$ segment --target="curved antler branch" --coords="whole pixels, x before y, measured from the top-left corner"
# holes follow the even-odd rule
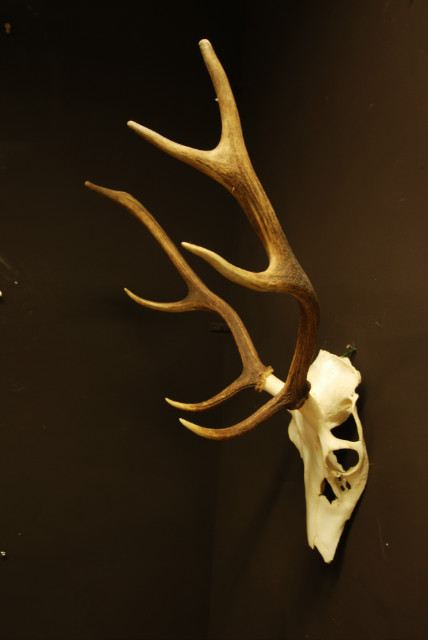
[[[217,254],[199,246],[186,243],[186,248],[205,259],[221,273],[233,281],[250,288],[262,291],[274,291],[297,294],[303,288],[313,291],[308,279],[296,259],[287,241],[281,226],[269,201],[254,171],[245,146],[239,115],[230,85],[226,75],[208,40],[201,40],[200,45],[201,52],[215,88],[220,109],[222,128],[221,138],[217,146],[211,150],[200,150],[178,144],[139,124],[129,120],[128,126],[145,139],[167,153],[210,176],[229,190],[244,210],[250,222],[264,245],[269,257],[269,266],[264,272],[256,273],[234,266]]]
[[[249,375],[245,368],[239,377],[219,393],[206,401],[198,403],[185,403],[174,401],[168,398],[164,398],[171,406],[186,411],[201,411],[209,409],[222,403],[229,398],[235,395],[240,391],[246,388],[255,387],[258,392],[264,390],[265,380],[274,373],[272,367],[266,367],[264,371],[259,376],[257,384],[254,381],[254,376]]]
[[[143,223],[164,250],[183,278],[188,288],[188,292],[184,299],[175,302],[165,303],[154,302],[140,297],[125,288],[125,292],[136,302],[142,306],[157,310],[172,312],[181,312],[195,310],[213,311],[218,313],[228,325],[236,342],[242,360],[243,370],[240,376],[218,394],[206,401],[199,403],[181,403],[166,399],[171,405],[190,411],[198,411],[210,408],[226,400],[245,388],[252,387],[261,388],[266,377],[274,370],[270,367],[263,365],[247,331],[239,316],[227,303],[212,292],[199,278],[182,256],[172,241],[159,224],[146,208],[128,193],[104,188],[89,182],[85,182],[88,188],[124,206]]]
[[[180,418],[181,424],[198,435],[208,439],[217,440],[227,440],[244,434],[250,431],[282,409],[288,407],[290,400],[285,394],[279,393],[268,401],[248,418],[233,426],[224,428],[213,429],[199,426],[187,420]]]

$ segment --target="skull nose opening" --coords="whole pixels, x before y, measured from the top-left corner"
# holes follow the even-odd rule
[[[351,468],[355,467],[358,463],[360,458],[358,452],[353,449],[344,448],[332,451],[338,463],[340,468],[345,472],[349,471]]]
[[[351,413],[348,418],[341,424],[331,429],[332,435],[339,439],[351,441],[355,442],[359,440],[358,429],[353,415]]]
[[[330,484],[326,478],[324,478],[321,484],[320,493],[320,495],[324,496],[331,503],[335,500],[337,500],[337,497]]]

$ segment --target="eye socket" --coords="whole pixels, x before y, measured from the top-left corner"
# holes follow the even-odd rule
[[[355,442],[359,441],[359,437],[357,425],[355,421],[354,417],[351,413],[348,418],[341,424],[331,429],[332,435],[339,439],[351,441]]]
[[[343,470],[345,472],[354,467],[358,464],[360,458],[358,452],[353,449],[346,448],[342,449],[338,449],[331,452],[335,457],[338,463]],[[334,458],[332,461],[334,464]]]

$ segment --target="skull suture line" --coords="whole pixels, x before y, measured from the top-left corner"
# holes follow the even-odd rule
[[[296,347],[286,381],[282,382],[273,375],[273,369],[262,363],[243,323],[235,311],[202,282],[152,215],[129,194],[86,183],[88,187],[123,205],[144,224],[163,248],[186,282],[189,291],[184,299],[171,303],[159,303],[147,300],[125,290],[132,299],[142,306],[163,311],[178,312],[193,310],[212,310],[221,316],[233,335],[241,357],[243,369],[239,377],[221,392],[205,402],[184,403],[167,400],[172,406],[188,411],[201,411],[219,404],[245,388],[253,387],[258,391],[265,391],[274,396],[247,418],[234,426],[222,429],[206,429],[181,418],[182,424],[199,435],[212,439],[223,440],[246,433],[283,408],[290,410],[293,416],[289,431],[292,440],[300,451],[304,463],[309,545],[317,547],[328,563],[332,559],[345,522],[349,517],[364,487],[367,475],[367,456],[355,404],[357,397],[355,389],[360,380],[359,374],[347,360],[322,352],[312,365],[319,319],[318,301],[310,281],[292,252],[278,219],[254,171],[245,146],[237,107],[226,75],[209,42],[203,39],[200,43],[201,52],[215,88],[222,122],[222,133],[218,145],[210,151],[194,149],[175,143],[134,122],[128,122],[129,127],[163,151],[203,172],[224,186],[238,201],[261,240],[269,258],[268,268],[261,272],[251,272],[233,265],[217,254],[197,245],[182,243],[183,247],[205,260],[231,281],[254,290],[291,294],[299,304],[299,325]],[[357,442],[336,437],[331,431],[352,414],[359,432]],[[346,467],[341,455],[345,449],[358,457],[350,468]],[[312,384],[310,393],[308,381]]]

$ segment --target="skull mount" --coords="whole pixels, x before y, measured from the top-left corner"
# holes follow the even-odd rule
[[[362,427],[356,408],[358,396],[355,390],[361,380],[360,374],[353,366],[348,358],[336,356],[322,349],[307,373],[311,388],[308,399],[300,409],[290,411],[292,418],[289,428],[289,436],[299,451],[303,461],[306,505],[308,542],[311,548],[317,548],[327,564],[333,560],[338,543],[346,522],[350,517],[365,487],[368,473],[368,458],[363,436]]]

